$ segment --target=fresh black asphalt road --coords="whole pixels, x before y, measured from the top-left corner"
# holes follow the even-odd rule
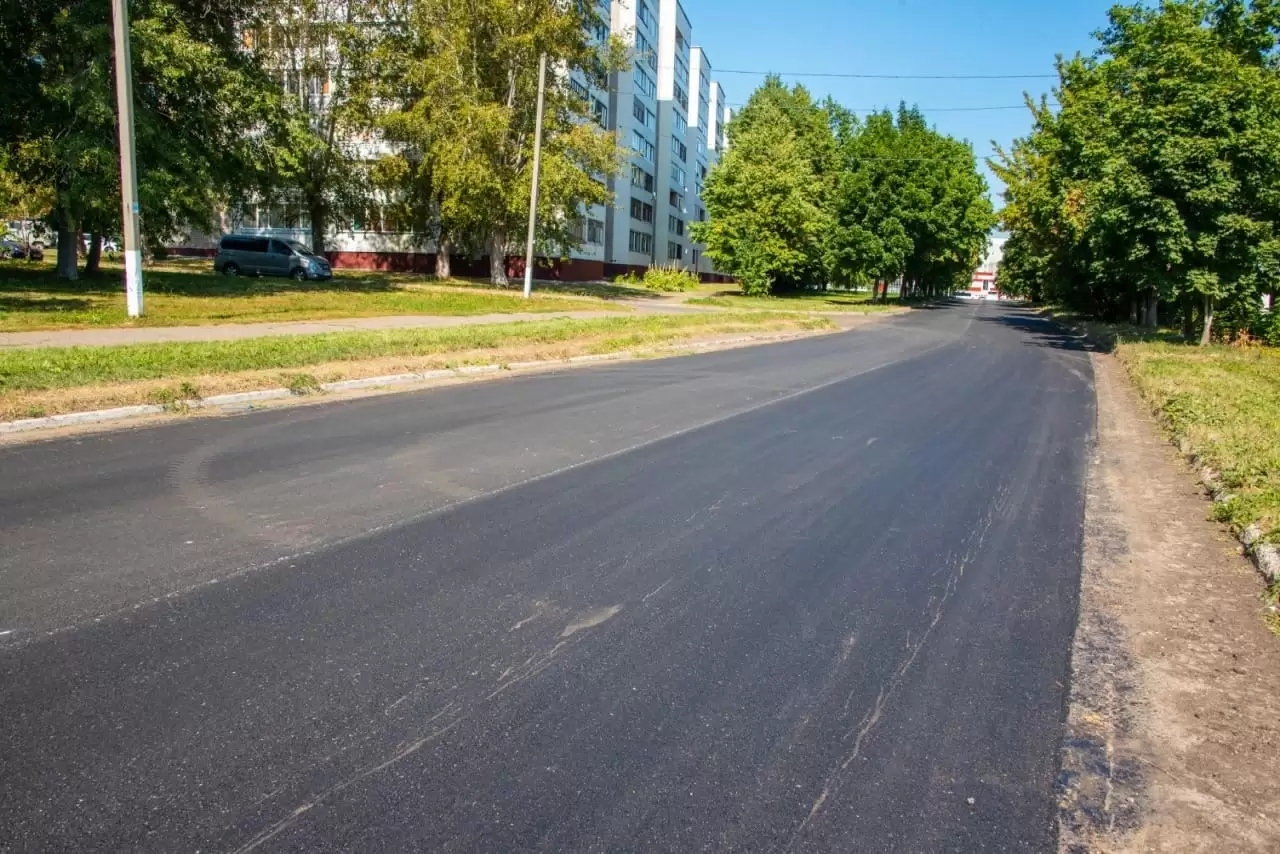
[[[924,310],[845,334],[668,360],[639,362],[6,447],[0,461],[0,849],[202,851],[1053,851],[1055,782],[1081,558],[1084,476],[1095,416],[1088,358],[1071,338],[1013,307],[967,304]]]

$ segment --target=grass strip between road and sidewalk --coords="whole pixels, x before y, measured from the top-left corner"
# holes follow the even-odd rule
[[[478,364],[558,359],[581,355],[643,350],[669,344],[750,332],[830,329],[829,321],[800,315],[747,312],[608,318],[584,320],[560,319],[437,329],[412,329],[269,337],[228,341],[167,343],[110,347],[42,348],[4,351],[0,356],[0,421],[143,403],[167,403],[216,394],[284,386],[304,393],[326,382]]]
[[[1059,321],[1078,325],[1114,352],[1145,402],[1154,410],[1168,434],[1195,464],[1214,471],[1230,498],[1214,503],[1214,517],[1240,534],[1254,524],[1261,532],[1263,542],[1280,543],[1280,349],[1257,346],[1199,345],[1187,342],[1170,330],[1151,332],[1126,325],[1098,323],[1076,313],[1052,307],[1045,312]]]
[[[869,313],[885,312],[906,309],[895,301],[887,303],[870,303],[871,292],[812,291],[775,296],[747,296],[723,293],[712,296],[691,298],[687,302],[692,305],[701,305],[740,310],[796,311],[801,312],[846,312]]]
[[[1254,523],[1262,530],[1264,542],[1280,542],[1280,350],[1260,347],[1198,346],[1162,341],[1121,338],[1115,350],[1144,399],[1154,408],[1184,451],[1217,473],[1231,497],[1215,504],[1215,516],[1240,533]]]

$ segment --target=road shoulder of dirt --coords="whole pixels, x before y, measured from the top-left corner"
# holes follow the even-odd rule
[[[1073,652],[1073,678],[1060,776],[1060,852],[1280,851],[1280,814],[1275,795],[1276,758],[1280,747],[1280,694],[1274,682],[1280,671],[1280,641],[1264,626],[1260,579],[1229,533],[1207,518],[1210,508],[1201,484],[1162,435],[1113,356],[1093,354],[1098,407],[1097,441],[1088,480],[1080,616]]]

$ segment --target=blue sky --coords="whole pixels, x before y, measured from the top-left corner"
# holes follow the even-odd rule
[[[1092,33],[1103,26],[1114,0],[695,0],[681,0],[693,27],[694,42],[704,48],[731,105],[744,102],[762,78],[758,75],[720,74],[717,69],[893,74],[1052,74],[1055,55],[1094,51]],[[1023,91],[1049,92],[1053,79],[979,80],[874,80],[795,77],[786,81],[802,83],[819,97],[829,95],[857,112],[907,101],[923,108],[928,120],[942,132],[971,141],[979,158],[990,152],[992,139],[1004,144],[1027,132],[1030,123],[1026,111],[943,112],[936,108],[1008,106],[1022,104]],[[988,181],[998,190],[995,179],[987,172]]]

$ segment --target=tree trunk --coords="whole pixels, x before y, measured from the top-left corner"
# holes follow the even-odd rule
[[[1145,328],[1154,329],[1158,327],[1158,298],[1153,290],[1144,295],[1143,300],[1140,320],[1141,326]]]
[[[1203,315],[1203,323],[1200,341],[1200,346],[1207,346],[1211,341],[1213,317],[1214,313],[1214,302],[1211,296],[1206,295],[1204,298]]]
[[[1195,301],[1193,293],[1188,293],[1184,295],[1182,313],[1182,334],[1183,338],[1189,341],[1193,337],[1195,322]]]
[[[1139,304],[1137,296],[1135,295],[1131,297],[1129,304],[1129,325],[1134,326],[1138,326],[1139,314]]]
[[[326,250],[325,242],[327,226],[327,215],[323,207],[317,206],[309,210],[310,219],[311,249],[315,254],[323,256]]]
[[[448,236],[442,233],[437,242],[437,250],[435,258],[435,275],[439,281],[451,278],[451,261],[452,243]]]
[[[57,233],[57,274],[59,278],[67,280],[75,280],[79,278],[77,244],[79,240],[79,236],[73,224],[60,217],[59,225]]]
[[[100,263],[102,251],[102,234],[96,230],[91,233],[89,248],[84,269],[84,276],[95,276],[99,274],[100,270]]]
[[[506,259],[505,250],[506,244],[505,235],[496,232],[491,234],[488,243],[491,284],[506,287],[509,283],[506,268]]]

